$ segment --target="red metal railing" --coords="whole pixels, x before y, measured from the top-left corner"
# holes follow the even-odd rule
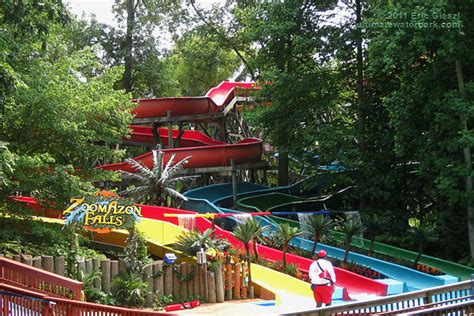
[[[66,298],[76,300],[80,300],[81,298],[82,282],[65,277],[24,264],[0,256],[0,282],[23,288],[34,290],[34,291],[47,294],[53,296]]]
[[[37,315],[48,316],[52,315],[57,316],[80,316],[84,315],[91,316],[131,316],[154,315],[174,315],[169,313],[123,308],[97,304],[48,296],[44,294],[23,289],[6,284],[0,282],[0,315]]]

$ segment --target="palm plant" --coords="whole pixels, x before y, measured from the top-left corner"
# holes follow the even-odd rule
[[[431,242],[437,241],[439,237],[438,236],[433,227],[426,224],[422,224],[417,226],[411,227],[408,230],[408,235],[410,239],[412,244],[417,248],[418,253],[416,258],[414,262],[414,266],[416,267],[424,249],[426,245]]]
[[[119,305],[129,307],[143,307],[145,303],[146,296],[150,291],[147,283],[141,279],[141,276],[128,271],[124,273],[116,276],[112,281],[111,290]]]
[[[277,233],[283,241],[282,249],[282,253],[283,267],[285,270],[287,265],[286,260],[286,253],[287,253],[290,241],[295,237],[299,236],[302,232],[300,232],[299,228],[290,226],[288,223],[283,223],[285,224],[280,224],[277,228]]]
[[[255,257],[256,260],[258,260],[257,241],[263,237],[264,233],[268,230],[269,226],[263,226],[254,218],[247,220],[247,222],[251,222],[249,224],[254,232],[254,237],[252,238],[253,250]]]
[[[363,214],[362,219],[363,223],[366,228],[370,242],[369,255],[370,257],[373,253],[374,249],[375,237],[383,232],[388,223],[388,219],[379,215],[374,213]]]
[[[361,234],[365,231],[365,227],[363,226],[361,222],[352,220],[353,219],[349,219],[344,222],[344,223],[339,225],[338,228],[340,231],[346,235],[346,239],[345,252],[343,262],[345,265],[347,262],[348,256],[352,239],[355,235],[357,235]]]
[[[239,225],[235,228],[234,233],[235,237],[244,244],[245,249],[246,253],[246,258],[248,270],[249,290],[249,296],[253,296],[253,290],[251,274],[251,259],[250,248],[249,243],[255,239],[259,233],[259,228],[258,230],[259,225],[252,220],[247,220]]]
[[[213,229],[208,229],[201,233],[198,231],[190,231],[183,234],[177,237],[177,241],[174,246],[177,250],[181,251],[186,254],[194,256],[201,248],[206,249],[213,249],[217,251],[223,251],[230,244],[224,239],[216,239],[213,234]]]
[[[308,218],[307,223],[309,228],[313,235],[313,246],[311,251],[311,255],[314,255],[315,251],[316,251],[317,245],[320,241],[321,236],[325,234],[329,231],[334,227],[334,221],[330,218],[326,216],[322,215],[313,215]]]
[[[120,193],[129,196],[134,197],[136,201],[158,205],[162,205],[165,200],[166,195],[183,200],[187,201],[186,197],[174,189],[177,182],[182,181],[186,181],[196,176],[178,176],[178,173],[188,162],[191,157],[189,156],[175,163],[174,162],[175,155],[172,155],[169,161],[163,167],[163,152],[158,150],[153,150],[153,168],[151,169],[137,161],[133,159],[125,160],[138,172],[134,173],[125,171],[121,171],[124,179],[134,181],[139,185],[128,188]]]

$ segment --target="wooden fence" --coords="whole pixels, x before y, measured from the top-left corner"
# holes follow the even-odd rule
[[[247,290],[245,280],[246,271],[243,264],[213,265],[214,271],[209,270],[207,265],[184,263],[169,265],[160,260],[147,264],[144,268],[143,280],[148,284],[150,292],[147,297],[146,306],[152,306],[154,297],[172,296],[175,302],[184,301],[189,298],[201,298],[210,303],[220,303],[226,301],[247,298]],[[99,272],[101,277],[94,279],[93,287],[107,293],[111,293],[111,282],[114,277],[125,271],[126,265],[123,259],[116,260],[93,258],[81,259],[77,263],[78,270],[84,275]],[[29,255],[14,255],[12,259],[34,267],[64,276],[66,269],[64,257],[41,256],[33,257]]]

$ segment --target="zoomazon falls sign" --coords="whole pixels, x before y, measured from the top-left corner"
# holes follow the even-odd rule
[[[62,213],[66,220],[66,225],[73,224],[83,227],[88,230],[103,233],[110,232],[110,230],[120,228],[127,229],[132,228],[135,222],[139,222],[142,216],[141,209],[132,202],[121,198],[114,193],[108,192],[99,192],[92,196],[77,198],[70,198],[71,205]]]

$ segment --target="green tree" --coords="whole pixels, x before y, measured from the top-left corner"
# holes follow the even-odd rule
[[[282,249],[282,254],[283,268],[286,269],[287,265],[286,258],[286,254],[288,250],[290,241],[295,237],[299,236],[302,232],[299,231],[299,228],[290,226],[288,223],[286,223],[278,225],[276,233],[283,242]]]
[[[248,277],[249,293],[253,294],[253,289],[251,273],[251,258],[250,243],[258,236],[259,232],[258,225],[255,225],[255,221],[247,220],[240,224],[235,228],[233,232],[236,238],[244,244],[245,249],[246,253],[246,257],[248,272]]]
[[[332,219],[326,216],[322,215],[313,215],[308,218],[307,222],[313,236],[313,246],[311,252],[312,255],[314,255],[318,243],[320,242],[321,236],[329,232],[334,227],[334,223]]]
[[[408,235],[411,243],[417,250],[418,254],[414,261],[414,266],[416,267],[423,252],[423,251],[429,243],[434,242],[438,240],[438,236],[432,226],[425,224],[414,226],[415,227],[410,227],[408,231]]]
[[[178,176],[178,172],[181,170],[191,157],[187,157],[175,163],[174,161],[175,155],[173,155],[165,165],[163,161],[163,152],[159,150],[153,150],[153,168],[151,169],[132,159],[125,160],[138,172],[134,173],[125,171],[120,171],[123,175],[124,179],[137,181],[139,185],[130,187],[120,193],[121,194],[134,197],[136,201],[142,201],[146,203],[151,203],[155,205],[161,205],[165,202],[165,198],[168,194],[173,198],[187,201],[187,198],[179,192],[174,189],[175,185],[180,181],[185,181],[194,177],[191,176]]]
[[[389,222],[386,217],[381,216],[376,213],[370,212],[372,213],[365,213],[362,217],[362,222],[367,231],[370,242],[369,255],[370,257],[373,253],[374,249],[375,237],[379,234],[384,233],[385,229],[389,224]]]
[[[338,226],[338,228],[341,232],[345,234],[346,238],[345,248],[345,252],[343,260],[343,263],[347,263],[347,261],[350,249],[352,239],[354,236],[362,234],[365,230],[365,227],[359,221],[355,221],[352,219],[348,219]]]
[[[195,231],[194,230],[186,232],[178,236],[175,244],[175,248],[191,256],[195,256],[197,252],[199,252],[202,247],[203,250],[212,249],[219,251],[223,251],[229,244],[226,239],[215,238],[213,229],[208,229],[203,232]]]
[[[204,95],[210,87],[215,86],[223,80],[228,80],[240,66],[239,60],[234,52],[224,48],[218,40],[207,34],[205,28],[201,27],[187,32],[175,40],[175,44],[166,62],[171,64],[175,67],[174,72],[174,76],[178,83],[183,95]]]

